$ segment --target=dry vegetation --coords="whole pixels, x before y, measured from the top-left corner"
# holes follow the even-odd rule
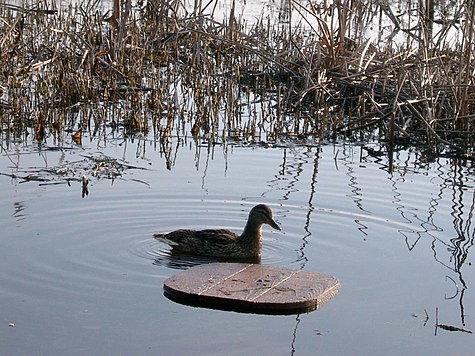
[[[40,142],[49,134],[60,140],[73,132],[79,140],[81,130],[90,130],[93,135],[103,132],[104,128],[121,131],[126,136],[153,134],[163,145],[173,137],[183,138],[188,135],[211,142],[296,140],[303,143],[344,137],[361,140],[372,140],[376,137],[386,143],[389,151],[400,145],[414,145],[433,155],[443,154],[473,159],[475,103],[474,70],[474,40],[475,6],[465,0],[444,13],[440,4],[425,0],[399,14],[384,1],[363,0],[299,2],[289,1],[280,11],[286,20],[270,20],[264,17],[252,24],[242,20],[235,6],[231,6],[224,20],[218,21],[215,15],[218,0],[188,5],[178,0],[150,0],[132,7],[130,1],[117,2],[114,11],[102,13],[95,2],[81,3],[61,10],[44,2],[22,7],[0,4],[0,117],[3,140],[21,139],[31,132]],[[368,24],[391,27],[394,35],[404,34],[406,41],[367,39]]]

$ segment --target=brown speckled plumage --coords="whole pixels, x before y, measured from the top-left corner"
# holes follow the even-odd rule
[[[262,225],[267,224],[275,229],[280,230],[280,228],[272,218],[272,212],[270,208],[263,204],[255,206],[250,212],[247,223],[241,235],[238,235],[228,230],[222,229],[190,230],[182,229],[167,233],[158,233],[154,234],[155,238],[166,242],[172,246],[174,253],[178,253],[231,259],[260,257],[262,245]]]

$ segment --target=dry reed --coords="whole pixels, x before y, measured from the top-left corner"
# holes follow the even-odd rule
[[[185,140],[188,135],[212,143],[219,143],[227,140],[272,141],[295,139],[304,144],[309,140],[331,139],[341,135],[359,140],[373,139],[376,135],[392,149],[398,144],[416,144],[429,153],[452,155],[474,159],[474,65],[473,58],[475,7],[471,2],[456,2],[456,7],[445,14],[430,0],[425,0],[399,14],[385,2],[354,0],[322,1],[318,3],[291,1],[282,10],[286,21],[271,21],[263,17],[251,25],[242,19],[233,1],[228,15],[219,22],[215,15],[217,0],[204,3],[198,0],[190,7],[179,0],[150,0],[133,9],[130,1],[116,2],[112,13],[101,13],[98,0],[91,0],[64,8],[55,8],[43,1],[22,7],[0,4],[0,117],[3,136],[20,138],[30,131],[40,142],[49,134],[61,141],[66,135],[89,129],[94,135],[109,127],[129,137],[153,133],[165,153],[172,136]],[[385,40],[370,40],[366,33],[370,26],[379,26],[379,38],[384,26],[394,29]],[[402,33],[406,41],[390,41]]]

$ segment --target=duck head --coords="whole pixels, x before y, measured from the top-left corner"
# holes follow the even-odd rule
[[[281,229],[277,223],[273,220],[272,212],[270,208],[266,205],[262,204],[259,204],[252,208],[249,214],[249,217],[248,221],[259,225],[266,224],[270,225],[273,228],[277,230],[281,230]]]

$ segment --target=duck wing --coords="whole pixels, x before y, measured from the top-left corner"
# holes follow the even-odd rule
[[[175,252],[182,252],[207,255],[218,255],[225,254],[231,245],[234,245],[238,235],[226,229],[221,229],[191,230],[182,229],[167,233],[158,233],[154,234],[155,238],[172,246]]]
[[[196,237],[202,240],[207,240],[211,241],[216,240],[224,240],[222,241],[231,240],[235,240],[238,236],[238,235],[231,231],[224,229],[204,229],[206,230],[202,230],[196,231]]]

